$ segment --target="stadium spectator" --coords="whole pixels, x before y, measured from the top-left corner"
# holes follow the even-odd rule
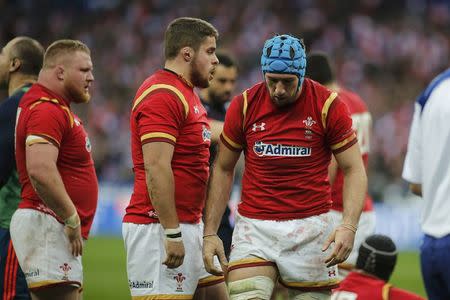
[[[450,68],[436,77],[416,100],[414,115],[410,131],[408,147],[403,170],[403,178],[410,183],[410,189],[414,194],[423,197],[424,203],[421,221],[422,229],[425,235],[421,247],[421,268],[427,294],[430,299],[450,299],[450,276],[448,269],[450,262],[450,221],[449,217],[450,205],[448,199],[450,192],[450,175],[449,171],[450,159],[447,153],[450,146],[450,127],[448,121],[450,109]]]
[[[353,125],[352,126],[357,135],[358,142],[364,163],[367,171],[368,165],[368,158],[370,147],[370,139],[372,127],[372,119],[363,100],[356,94],[344,88],[337,82],[333,68],[329,58],[324,52],[311,52],[307,58],[307,65],[306,76],[324,85],[331,90],[338,93],[341,101],[345,103],[351,115]],[[353,249],[346,261],[339,265],[339,275],[344,276],[355,266],[359,247],[366,237],[374,233],[375,229],[375,214],[373,207],[372,199],[367,192],[358,226],[358,230],[355,236],[355,240]],[[343,181],[344,175],[342,170],[337,167],[336,160],[332,157],[329,169],[332,197],[332,208],[331,212],[338,222],[341,222],[343,209]]]
[[[217,154],[218,141],[223,128],[223,123],[225,119],[226,108],[235,90],[236,82],[238,74],[238,70],[237,65],[233,58],[229,55],[224,53],[216,53],[219,63],[216,67],[213,78],[210,82],[208,88],[201,90],[200,95],[201,101],[207,112],[207,115],[210,122],[211,130],[210,165],[211,167]],[[230,209],[227,205],[218,230],[218,235],[224,243],[224,248],[227,258],[229,257],[233,228],[230,222]]]
[[[80,299],[82,284],[82,261],[83,239],[87,239],[96,209],[98,193],[98,185],[91,153],[91,144],[80,119],[71,110],[71,103],[87,103],[90,99],[89,89],[94,79],[90,51],[86,45],[76,40],[57,40],[47,48],[44,56],[43,67],[39,74],[38,80],[22,98],[19,107],[16,131],[16,160],[22,191],[19,207],[12,217],[10,232],[19,263],[25,275],[32,297],[38,299]]]
[[[211,139],[211,134],[205,110],[193,87],[207,88],[218,62],[215,52],[218,32],[211,24],[203,20],[194,18],[179,18],[172,21],[167,28],[164,41],[165,67],[146,79],[137,92],[133,102],[130,123],[132,139],[131,143],[135,176],[134,190],[123,220],[123,233],[127,254],[127,269],[132,297],[154,297],[158,299],[178,298],[213,299],[227,299],[226,290],[223,276],[211,276],[204,268],[201,254],[203,223],[201,219],[206,193],[206,186],[209,174],[209,150]]]
[[[14,135],[17,110],[20,100],[24,94],[36,81],[43,62],[44,49],[40,43],[28,37],[17,37],[8,42],[0,53],[0,88],[7,90],[8,96],[0,105],[0,203],[0,298],[4,300],[23,299],[31,299],[28,290],[24,274],[18,263],[14,248],[11,242],[9,229],[12,215],[17,208],[20,201],[20,193],[21,189],[15,163],[14,142]]]
[[[394,242],[387,236],[375,234],[367,237],[359,247],[356,265],[356,270],[352,271],[348,275],[340,284],[339,288],[333,290],[333,294],[330,300],[383,300],[387,299],[396,300],[423,300],[423,298],[404,290],[394,287],[388,283],[390,277],[394,270],[397,259],[397,251]]]
[[[336,264],[345,261],[351,251],[367,186],[365,172],[355,133],[351,127],[351,120],[345,105],[335,93],[305,77],[306,59],[305,47],[299,39],[289,35],[274,36],[265,42],[261,57],[261,67],[265,79],[233,99],[227,113],[219,146],[219,152],[212,173],[206,206],[203,254],[207,270],[213,274],[221,274],[221,270],[214,267],[212,258],[217,254],[225,269],[226,265],[222,244],[216,233],[230,193],[234,167],[242,150],[246,156],[241,199],[238,209],[228,269],[228,286],[231,299],[270,299],[274,285],[278,278],[288,288],[291,299],[303,299],[308,296],[327,300],[331,294],[331,288],[338,285]],[[328,180],[328,168],[332,152],[343,170],[345,178],[344,193],[345,210],[342,223],[336,227],[330,214],[331,196]]]

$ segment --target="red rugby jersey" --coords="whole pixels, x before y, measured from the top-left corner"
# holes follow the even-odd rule
[[[407,291],[394,287],[382,280],[369,275],[364,274],[357,272],[351,272],[340,284],[339,288],[333,290],[333,295],[331,296],[331,300],[346,300],[350,299],[365,300],[386,300],[390,299],[395,300],[423,300],[423,298]]]
[[[142,149],[143,144],[151,142],[166,142],[175,146],[172,161],[172,168],[174,177],[176,210],[181,223],[198,223],[201,217],[206,195],[206,187],[209,174],[209,163],[210,129],[206,115],[206,112],[192,86],[176,74],[167,70],[160,70],[145,80],[139,89],[133,102],[133,106],[130,120],[132,156],[135,176],[134,183],[134,190],[123,220],[125,222],[143,224],[158,222],[157,216],[150,199],[147,188]]]
[[[221,140],[231,150],[244,150],[245,158],[245,168],[243,176],[241,202],[238,207],[239,212],[248,218],[277,220],[303,218],[329,211],[331,204],[331,196],[328,175],[328,167],[332,152],[338,153],[347,149],[357,141],[348,111],[337,95],[317,83],[305,78],[299,99],[295,103],[278,109],[272,102],[264,82],[259,83],[233,99],[227,113]]]
[[[22,187],[22,200],[18,208],[32,208],[50,214],[61,222],[39,197],[32,186],[27,171],[25,149],[26,138],[30,135],[41,136],[55,144],[59,149],[59,153],[57,161],[57,167],[68,194],[75,206],[80,217],[82,236],[86,239],[89,233],[97,206],[98,192],[98,184],[93,161],[91,155],[91,145],[87,134],[80,119],[71,111],[69,101],[39,84],[34,84],[31,88],[23,97],[19,105],[16,132],[16,160],[19,177]]]
[[[368,165],[368,159],[370,147],[370,139],[372,122],[371,115],[368,111],[364,102],[357,94],[345,89],[341,89],[339,92],[339,96],[342,102],[346,104],[353,120],[353,128],[356,132],[364,164],[367,171]],[[335,180],[332,186],[332,209],[343,212],[343,190],[344,176],[342,171],[338,168]],[[373,211],[373,200],[367,192],[364,204],[363,211]]]

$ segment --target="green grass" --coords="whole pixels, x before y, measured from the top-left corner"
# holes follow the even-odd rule
[[[110,237],[96,237],[88,240],[85,246],[83,258],[84,278],[84,300],[96,300],[109,299],[114,300],[131,299],[128,287],[128,283],[126,269],[126,259],[125,250],[122,238]]]
[[[420,258],[418,252],[401,252],[399,255],[396,267],[390,281],[394,286],[402,288],[420,295],[426,298],[426,295],[420,271]]]
[[[84,300],[95,300],[108,299],[115,300],[130,299],[127,280],[126,270],[125,251],[122,239],[113,237],[96,237],[88,240],[85,248],[83,257],[84,273]],[[400,253],[396,268],[391,280],[391,283],[396,286],[413,292],[425,297],[426,296],[420,273],[419,255],[415,252],[403,252]]]

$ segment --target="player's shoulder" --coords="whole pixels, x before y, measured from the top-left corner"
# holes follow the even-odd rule
[[[142,105],[142,103],[148,103],[153,101],[166,102],[169,106],[172,99],[172,104],[177,103],[186,109],[195,94],[189,86],[181,80],[179,76],[172,72],[167,70],[159,70],[145,80],[139,88],[133,101],[132,112],[137,111]]]
[[[21,114],[24,113],[31,117],[42,119],[42,123],[53,119],[62,122],[67,122],[72,127],[74,123],[74,116],[70,109],[63,100],[48,92],[40,85],[34,84],[29,91],[22,96],[19,105],[22,110]]]
[[[326,87],[319,83],[309,78],[305,78],[303,82],[302,89],[302,98],[307,100],[318,106],[319,110],[328,109],[335,101],[338,97],[338,93],[332,91]]]

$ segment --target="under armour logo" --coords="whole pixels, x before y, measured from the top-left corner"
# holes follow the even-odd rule
[[[199,113],[199,110],[197,106],[192,107],[194,108],[194,113],[197,114]]]
[[[328,275],[329,277],[336,276],[335,270],[330,270],[329,272],[328,270]]]
[[[259,125],[256,124],[258,123],[254,123],[253,126],[252,131],[256,132],[258,128],[260,131],[264,131],[265,129],[265,125],[267,124],[263,122]]]

